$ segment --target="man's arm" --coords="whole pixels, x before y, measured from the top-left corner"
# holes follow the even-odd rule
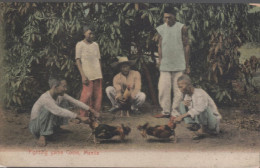
[[[88,79],[85,75],[82,68],[82,64],[80,59],[78,58],[77,57],[76,62],[77,66],[82,78],[82,83],[86,85],[90,84],[89,83],[89,80]]]
[[[115,88],[116,92],[116,97],[115,98],[117,99],[122,97],[122,92],[121,94],[122,88],[119,82],[119,75],[116,75],[113,79],[113,87]]]
[[[204,95],[200,95],[195,98],[195,100],[191,103],[193,103],[193,107],[186,113],[177,117],[177,118],[173,120],[177,122],[180,121],[184,118],[189,116],[193,118],[198,115],[199,115],[207,109],[207,105],[208,101],[207,101],[206,97],[202,96]]]
[[[185,70],[188,75],[190,72],[189,58],[190,52],[190,47],[189,43],[188,30],[186,26],[184,25],[182,28],[182,38],[184,49],[185,58],[186,64],[186,70]]]
[[[137,70],[136,72],[136,76],[135,74],[136,78],[135,76],[134,89],[132,90],[131,97],[133,99],[134,99],[137,93],[140,92],[141,88],[141,76],[139,72]]]
[[[88,79],[85,75],[82,68],[82,64],[80,58],[81,58],[81,54],[82,50],[81,47],[81,43],[77,43],[75,51],[76,59],[76,64],[79,71],[81,75],[82,79],[82,83],[88,85],[88,81],[89,83]]]
[[[64,99],[68,100],[67,101],[80,108],[91,112],[97,117],[101,116],[100,115],[99,113],[92,109],[87,105],[84,103],[80,101],[75,99],[67,94],[64,94]]]
[[[161,63],[162,57],[162,39],[161,35],[159,35],[159,40],[158,47],[158,51],[159,59],[158,66],[159,68]]]

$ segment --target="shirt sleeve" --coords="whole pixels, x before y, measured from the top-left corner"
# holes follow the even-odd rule
[[[84,103],[80,101],[75,99],[67,94],[64,94],[64,99],[65,99],[74,105],[80,108],[85,110],[89,110],[90,109],[89,106]]]
[[[158,33],[162,36],[163,34],[163,25],[159,26],[156,28],[156,29]]]
[[[122,97],[121,89],[122,91],[122,88],[120,84],[120,76],[118,75],[116,75],[113,80],[113,85],[116,91],[116,98],[120,97],[121,95]]]
[[[58,116],[72,118],[76,118],[77,114],[74,113],[64,108],[59,107],[53,100],[49,99],[45,99],[43,107],[47,110],[53,114]]]
[[[141,89],[141,76],[139,72],[137,71],[136,70],[134,81],[134,88],[131,94],[132,99],[134,99],[137,93],[139,93]]]
[[[79,41],[76,45],[75,52],[75,59],[80,59],[81,57],[81,53],[82,51],[80,42]]]
[[[206,110],[208,103],[207,98],[205,96],[201,95],[198,96],[192,99],[193,106],[192,107],[188,112],[191,116],[193,118],[201,113]]]

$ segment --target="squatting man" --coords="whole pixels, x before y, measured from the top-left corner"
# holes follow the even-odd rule
[[[29,125],[29,128],[32,134],[38,138],[38,146],[46,146],[47,142],[47,138],[51,135],[55,133],[64,131],[59,127],[63,124],[64,118],[68,118],[77,119],[84,122],[88,120],[88,117],[83,117],[76,114],[65,108],[68,107],[68,103],[72,103],[75,106],[85,110],[89,111],[95,115],[93,116],[99,117],[99,113],[98,113],[82,102],[79,101],[64,93],[67,91],[67,85],[66,81],[62,78],[58,77],[53,77],[49,79],[49,83],[50,89],[40,96],[33,106],[31,113],[31,117]]]
[[[179,122],[183,120],[184,118],[185,123],[191,125],[191,130],[196,131],[194,136],[193,139],[199,139],[204,137],[208,133],[214,133],[218,134],[220,130],[220,128],[219,128],[221,116],[218,110],[216,105],[213,100],[203,89],[199,88],[194,88],[192,85],[190,77],[187,75],[183,75],[178,78],[177,83],[180,90],[184,95],[184,99],[179,108],[181,115],[175,118],[173,115],[170,119],[176,121],[174,122]],[[197,125],[197,129],[193,129],[192,127],[196,126]]]

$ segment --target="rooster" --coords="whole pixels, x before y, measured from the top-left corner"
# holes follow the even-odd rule
[[[98,121],[91,117],[90,116],[89,125],[92,130],[92,131],[91,135],[87,138],[89,139],[92,136],[94,136],[94,141],[95,145],[97,143],[97,139],[110,139],[115,136],[120,136],[120,140],[122,141],[124,140],[126,135],[127,135],[131,132],[131,128],[122,124],[119,126],[111,126],[106,124],[102,124],[98,123]]]
[[[175,121],[171,121],[166,125],[162,125],[150,126],[148,122],[143,125],[140,125],[136,128],[141,131],[141,135],[145,138],[147,138],[147,135],[153,136],[162,139],[170,139],[173,135],[174,139],[173,138],[174,142],[177,142],[177,140],[174,129],[176,128],[176,123],[173,122]]]

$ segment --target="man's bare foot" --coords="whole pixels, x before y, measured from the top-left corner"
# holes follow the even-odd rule
[[[46,140],[45,136],[40,136],[40,137],[37,143],[40,147],[45,147],[47,143],[46,144]]]

